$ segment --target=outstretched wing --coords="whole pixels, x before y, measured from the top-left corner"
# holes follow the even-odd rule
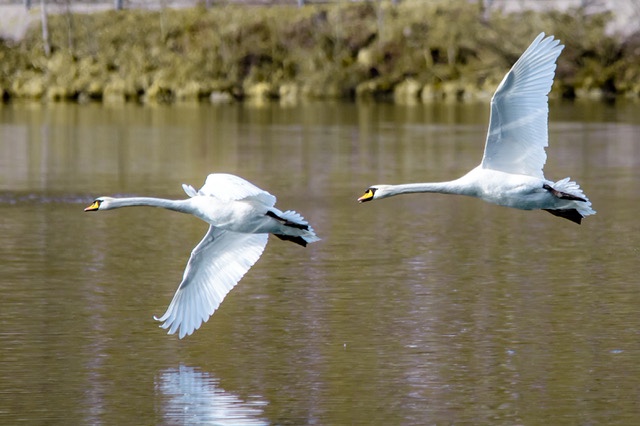
[[[556,67],[556,61],[564,46],[551,36],[545,38],[542,32],[526,50],[505,76],[492,98],[490,121],[482,164],[483,168],[518,174],[522,174],[543,178],[543,169],[546,159],[545,149],[548,145],[548,94],[552,86]]]
[[[167,310],[163,316],[155,319],[163,322],[162,327],[172,334],[178,331],[180,338],[191,334],[209,319],[228,293],[260,257],[267,243],[268,234],[245,234],[221,230],[211,226],[202,240],[193,250],[185,270],[183,278]]]
[[[234,175],[222,173],[215,173],[208,176],[203,187],[197,192],[201,195],[213,196],[223,201],[231,201],[245,199],[254,199],[264,204],[268,207],[273,207],[276,201],[276,197],[266,191],[261,189],[244,179]]]

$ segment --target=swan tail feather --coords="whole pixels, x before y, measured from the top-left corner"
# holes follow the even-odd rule
[[[320,240],[315,233],[314,229],[309,224],[299,213],[290,210],[283,212],[276,213],[270,210],[266,214],[266,215],[275,219],[281,223],[284,227],[285,233],[274,233],[279,239],[287,241],[291,241],[306,247],[308,243],[316,242]]]
[[[311,243],[319,241],[320,239],[316,234],[314,230],[304,218],[298,213],[294,211],[288,210],[283,212],[281,216],[284,219],[290,224],[296,224],[294,225],[288,225],[295,229],[302,231],[299,235],[306,243]]]
[[[582,218],[597,213],[592,209],[592,205],[590,201],[576,182],[572,181],[567,177],[556,182],[551,185],[546,184],[542,186],[560,200],[565,200],[567,204],[566,208],[554,209],[547,209],[545,210],[557,216],[565,218],[574,222],[580,224]]]
[[[295,228],[304,230],[308,230],[309,226],[307,222],[297,213],[288,211],[279,216],[279,215],[272,211],[267,211],[266,215],[275,219],[282,223],[283,225]],[[286,217],[286,213],[293,213],[297,216],[292,216]]]

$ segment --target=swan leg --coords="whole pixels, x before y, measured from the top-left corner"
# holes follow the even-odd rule
[[[578,201],[586,202],[587,200],[581,197],[576,196],[565,192],[559,191],[547,184],[544,184],[542,188],[550,192],[556,197],[560,199],[562,199]]]
[[[300,236],[294,236],[282,234],[273,234],[277,237],[282,240],[286,241],[290,241],[305,247],[307,246],[307,242],[305,239]]]
[[[279,216],[275,213],[269,210],[264,214],[278,221],[284,225],[303,230],[309,230],[309,226],[305,224],[296,223],[288,220]],[[306,242],[304,245],[306,246]],[[279,234],[278,237],[280,237]],[[285,238],[280,238],[283,239]]]
[[[576,209],[542,209],[556,216],[564,218],[569,220],[575,223],[580,224],[583,217]]]

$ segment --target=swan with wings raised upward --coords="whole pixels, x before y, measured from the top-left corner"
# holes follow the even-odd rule
[[[427,183],[414,183],[395,185],[373,185],[357,201],[364,202],[407,193],[441,193],[473,196],[498,205],[527,210],[541,209],[579,224],[584,217],[596,213],[591,207],[591,203],[576,183],[567,178],[555,182],[545,179],[543,169],[546,159],[545,149],[548,145],[548,94],[553,83],[557,60],[564,46],[551,36],[545,38],[545,34],[541,33],[526,50],[503,79],[492,98],[490,120],[483,158],[481,164],[460,178],[449,182]]]
[[[210,227],[203,239],[193,250],[184,272],[183,278],[165,314],[156,320],[163,322],[162,327],[172,334],[178,331],[180,338],[191,334],[209,319],[228,293],[260,257],[267,243],[269,233],[281,239],[293,242],[303,246],[319,240],[313,229],[304,218],[294,211],[281,211],[274,207],[276,200],[275,196],[234,175],[218,173],[209,175],[200,191],[183,184],[183,189],[190,198],[177,200],[143,197],[118,198],[98,197],[85,211],[101,211],[133,206],[153,206],[191,214],[209,223]]]

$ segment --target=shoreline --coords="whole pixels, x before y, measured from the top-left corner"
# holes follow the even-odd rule
[[[566,47],[559,60],[552,96],[566,98],[613,99],[617,97],[640,98],[640,35],[607,35],[608,14],[582,13],[578,10],[504,13],[497,9],[489,16],[465,1],[431,4],[408,1],[395,5],[383,3],[313,4],[301,8],[294,6],[251,7],[241,5],[150,10],[127,9],[120,11],[107,10],[88,13],[53,13],[48,15],[51,55],[45,56],[40,25],[26,27],[21,40],[3,40],[0,44],[1,65],[0,88],[4,102],[14,99],[39,99],[47,101],[160,102],[192,101],[225,102],[253,99],[293,103],[301,99],[348,99],[388,101],[398,103],[458,102],[489,99],[500,80],[530,41],[542,30],[559,38]],[[39,10],[27,12],[39,18]]]

